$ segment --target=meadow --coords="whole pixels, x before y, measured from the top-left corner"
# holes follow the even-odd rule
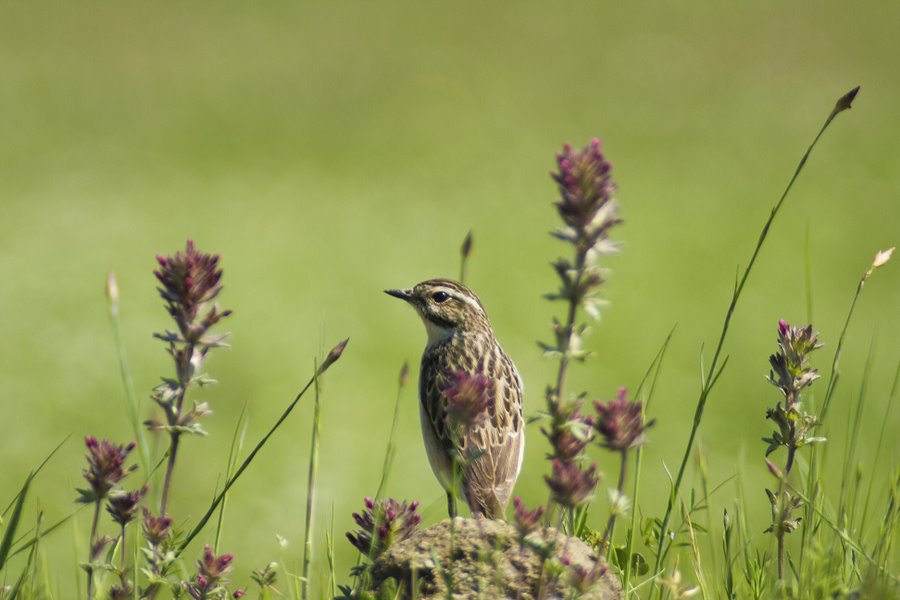
[[[105,287],[109,272],[116,273],[121,342],[141,420],[151,415],[151,391],[172,369],[162,343],[151,335],[172,326],[156,290],[156,255],[171,255],[192,238],[203,251],[220,253],[224,288],[217,302],[234,313],[216,329],[231,332],[229,348],[212,351],[205,368],[219,384],[190,393],[215,411],[204,423],[208,436],[185,438],[168,503],[178,526],[190,531],[224,483],[234,432],[246,430],[241,457],[266,433],[337,341],[350,337],[346,352],[322,380],[312,594],[328,593],[325,533],[335,529],[336,577],[346,580],[358,553],[342,536],[354,527],[351,515],[379,486],[401,366],[409,360],[413,382],[425,335],[415,315],[381,292],[433,277],[458,277],[462,238],[474,232],[466,279],[484,303],[498,337],[524,377],[526,415],[537,416],[558,365],[540,350],[561,307],[542,298],[558,286],[550,262],[568,250],[548,233],[558,227],[555,155],[566,141],[579,149],[598,136],[613,167],[622,224],[610,234],[622,251],[602,261],[611,270],[599,293],[608,302],[584,343],[594,356],[570,368],[568,388],[606,402],[623,386],[636,391],[673,327],[647,412],[655,422],[643,447],[638,519],[663,516],[737,276],[747,267],[757,238],[804,151],[841,93],[861,84],[854,107],[830,125],[774,222],[737,305],[721,354],[729,361],[709,396],[680,492],[716,488],[700,516],[702,558],[711,571],[709,597],[721,597],[722,514],[742,503],[754,553],[776,553],[765,489],[774,480],[763,459],[778,391],[767,381],[779,320],[814,327],[825,346],[809,358],[822,375],[804,398],[820,408],[857,285],[877,252],[897,244],[900,219],[895,22],[900,18],[896,4],[785,6],[772,2],[684,7],[653,4],[490,7],[341,3],[326,7],[162,4],[143,6],[4,4],[0,8],[0,324],[1,503],[10,505],[29,473],[62,443],[28,488],[19,533],[75,515],[40,541],[38,586],[56,599],[82,595],[90,513],[75,505],[88,435],[124,443],[135,439]],[[893,406],[900,349],[900,278],[895,260],[869,277],[846,332],[824,435],[822,479],[830,510],[842,503],[841,487],[872,491],[866,527],[846,534],[872,546],[896,479],[899,423]],[[235,555],[232,579],[254,593],[250,573],[274,560],[294,574],[301,565],[313,409],[305,396],[230,491],[217,548]],[[444,495],[430,473],[419,432],[415,384],[401,390],[394,464],[385,494],[419,502],[424,526],[446,517]],[[535,422],[527,432],[525,466],[516,491],[530,507],[547,501],[548,447]],[[616,485],[618,459],[594,447],[588,451],[604,474],[587,523],[596,530],[606,525],[607,488]],[[0,584],[12,584],[29,560],[25,551],[6,564]],[[147,434],[146,450],[155,465],[167,447],[166,436]],[[215,533],[211,526],[186,551],[188,570]],[[696,584],[689,547],[679,565],[688,586]],[[287,591],[291,576],[281,571],[278,586]],[[891,554],[889,572],[896,583],[897,558]],[[158,503],[158,480],[147,496]]]

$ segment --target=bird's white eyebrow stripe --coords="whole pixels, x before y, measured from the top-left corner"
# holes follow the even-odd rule
[[[475,308],[482,309],[482,308],[478,301],[469,295],[456,288],[448,286],[439,286],[437,291],[443,291],[452,297],[456,299],[464,302]]]

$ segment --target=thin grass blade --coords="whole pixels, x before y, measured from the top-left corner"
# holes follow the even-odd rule
[[[2,570],[9,556],[10,552],[17,528],[23,512],[25,499],[33,477],[33,473],[30,473],[26,479],[24,484],[19,493],[14,507],[0,543],[0,570]]]

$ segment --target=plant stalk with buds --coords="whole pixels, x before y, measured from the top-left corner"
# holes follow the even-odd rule
[[[216,382],[202,373],[203,361],[210,350],[225,345],[226,334],[209,334],[209,330],[222,319],[232,314],[230,310],[220,311],[214,302],[222,289],[221,281],[222,271],[218,266],[219,256],[199,252],[192,241],[188,239],[185,250],[170,257],[157,256],[159,267],[154,273],[160,284],[158,291],[165,302],[167,311],[177,326],[176,330],[167,330],[154,336],[167,344],[167,350],[175,364],[176,377],[164,378],[162,383],[155,388],[152,398],[164,411],[166,422],[148,421],[150,429],[166,431],[170,437],[167,466],[160,502],[160,516],[166,516],[170,488],[180,440],[183,433],[206,434],[198,420],[211,412],[206,403],[194,403],[190,409],[185,408],[184,403],[189,387],[209,385]]]
[[[617,216],[617,205],[613,197],[616,187],[611,177],[611,165],[600,150],[600,141],[596,138],[586,147],[576,151],[568,143],[557,157],[558,172],[551,174],[559,189],[560,199],[554,204],[565,226],[552,235],[573,246],[574,259],[558,258],[553,266],[560,280],[559,290],[546,296],[549,300],[565,302],[567,306],[565,322],[554,321],[554,344],[540,344],[547,355],[559,357],[559,365],[554,384],[546,389],[546,401],[549,425],[541,430],[552,445],[553,474],[546,478],[553,500],[579,504],[586,501],[599,478],[596,474],[596,464],[584,469],[578,464],[584,447],[591,441],[592,420],[579,414],[579,402],[567,400],[563,390],[570,360],[584,360],[589,354],[580,348],[588,325],[576,323],[580,308],[592,319],[599,318],[600,301],[596,294],[604,279],[598,258],[616,250],[617,246],[608,239],[609,230],[622,222]],[[583,493],[589,484],[592,490]]]

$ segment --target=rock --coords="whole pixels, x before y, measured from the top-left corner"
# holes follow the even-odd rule
[[[452,589],[452,598],[507,598],[525,600],[575,597],[596,600],[614,600],[624,598],[619,580],[594,553],[591,548],[579,539],[568,537],[551,528],[539,530],[528,537],[525,546],[521,546],[514,526],[502,521],[479,519],[465,519],[456,517],[452,534],[450,519],[416,532],[408,539],[393,546],[375,561],[372,567],[370,592],[377,595],[378,590],[399,589],[401,598],[412,598],[411,581],[419,588],[415,597],[423,600],[448,598],[447,589]]]

